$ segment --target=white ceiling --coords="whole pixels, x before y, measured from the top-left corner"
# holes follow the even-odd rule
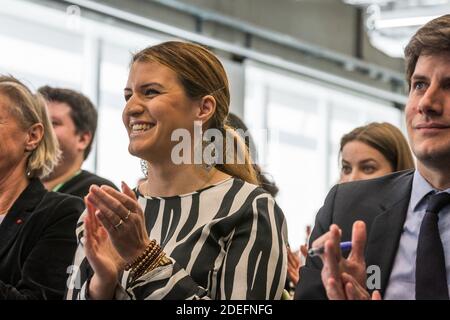
[[[439,16],[450,13],[450,0],[347,0],[343,0],[344,3],[364,8],[365,14],[365,27],[372,45],[392,57],[403,57],[403,50],[409,40],[418,28],[432,19]]]

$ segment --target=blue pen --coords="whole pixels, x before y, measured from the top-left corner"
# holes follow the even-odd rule
[[[326,247],[322,246],[317,248],[312,248],[308,250],[308,255],[312,257],[317,256],[324,253],[325,248]],[[351,240],[346,242],[341,242],[340,245],[341,250],[350,250],[352,246]]]

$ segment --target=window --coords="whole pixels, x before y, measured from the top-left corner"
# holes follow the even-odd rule
[[[123,90],[126,83],[131,53],[160,41],[161,36],[142,35],[138,32],[100,23],[92,20],[81,18],[78,24],[70,26],[67,22],[71,19],[65,12],[24,1],[5,0],[0,9],[0,41],[5,44],[0,51],[0,73],[10,74],[23,81],[34,90],[43,85],[48,85],[73,89],[82,92],[88,96],[98,108],[99,118],[95,147],[82,167],[111,180],[117,185],[123,180],[133,187],[141,176],[139,160],[128,153],[128,137],[122,121],[122,110],[124,105]]]
[[[0,41],[3,45],[0,51],[0,72],[3,74],[10,74],[24,81],[35,89],[45,84],[65,86],[77,89],[81,89],[83,54],[83,40],[81,36],[71,33],[66,30],[57,30],[53,28],[33,22],[10,16],[0,12]],[[39,63],[35,62],[39,59]]]
[[[374,121],[385,121],[401,127],[401,112],[382,101],[376,101],[326,85],[302,77],[266,67],[249,61],[246,65],[246,83],[245,120],[254,132],[268,131],[266,140],[262,134],[255,134],[259,159],[264,171],[273,177],[280,190],[277,201],[285,214],[287,221],[290,245],[295,248],[306,241],[306,226],[313,225],[316,213],[322,205],[328,190],[339,180],[338,155],[339,143],[342,135],[356,127]]]

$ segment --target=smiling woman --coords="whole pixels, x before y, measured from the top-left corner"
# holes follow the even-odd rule
[[[220,61],[209,51],[201,46],[180,42],[167,42],[144,49],[134,55],[125,91],[126,104],[123,113],[123,122],[129,135],[129,152],[148,163],[148,179],[133,191],[123,183],[121,193],[110,188],[93,186],[85,200],[88,209],[81,219],[77,232],[79,244],[74,263],[73,284],[66,296],[70,299],[280,299],[284,285],[287,265],[286,250],[287,236],[284,215],[271,196],[261,188],[246,148],[235,132],[225,125],[230,100],[227,77]],[[176,143],[170,138],[175,130],[184,129],[194,138],[194,123],[201,123],[203,129],[216,129],[224,134],[231,133],[234,138],[232,145],[242,149],[246,162],[239,164],[233,162],[208,166],[192,162],[179,164],[171,160],[172,150]],[[192,149],[205,147],[192,139]],[[221,152],[228,152],[226,145]]]
[[[62,299],[66,282],[67,270],[76,247],[76,240],[73,232],[78,218],[83,209],[83,203],[76,198],[46,191],[39,179],[51,171],[58,159],[59,149],[42,99],[34,95],[20,82],[12,77],[0,76],[0,283],[0,299]]]

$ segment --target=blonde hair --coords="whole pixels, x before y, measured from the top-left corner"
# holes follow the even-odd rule
[[[60,152],[57,140],[52,127],[51,122],[48,116],[44,99],[38,94],[34,95],[22,82],[11,76],[6,76],[0,75],[0,93],[6,96],[11,102],[11,110],[20,122],[24,129],[28,129],[33,125],[39,123],[43,124],[44,132],[43,137],[36,148],[28,155],[26,172],[29,177],[37,177],[41,178],[47,176],[53,169],[59,160]]]
[[[414,169],[414,160],[410,148],[406,139],[400,130],[391,124],[387,123],[380,123],[374,122],[367,125],[359,127],[346,134],[341,138],[340,151],[341,152],[346,144],[352,141],[359,141],[379,151],[388,161],[391,165],[394,172],[410,169]]]
[[[153,46],[144,49],[133,55],[132,64],[136,62],[156,62],[169,68],[177,74],[178,78],[186,93],[190,98],[195,99],[201,98],[207,95],[213,96],[216,101],[216,109],[214,114],[208,124],[209,128],[215,128],[221,130],[224,134],[231,133],[234,138],[234,144],[244,156],[245,161],[242,165],[235,162],[215,165],[218,169],[230,175],[241,179],[250,183],[259,185],[260,183],[250,157],[248,149],[242,139],[234,129],[225,125],[225,121],[229,112],[230,96],[228,80],[227,76],[222,64],[212,52],[198,45],[190,43],[175,41],[169,41]],[[225,153],[229,149],[226,145],[223,149]]]

